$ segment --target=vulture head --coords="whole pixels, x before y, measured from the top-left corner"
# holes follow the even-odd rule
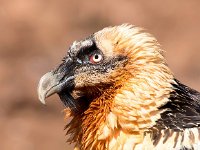
[[[66,109],[66,115],[73,118],[70,123],[66,125],[67,133],[70,136],[68,141],[75,144],[77,149],[138,149],[145,148],[145,141],[147,147],[152,149],[157,146],[159,150],[159,141],[164,141],[165,139],[161,138],[162,132],[166,129],[179,131],[180,127],[178,123],[173,126],[172,121],[179,118],[174,116],[168,114],[179,113],[178,106],[182,105],[184,107],[181,102],[171,100],[177,95],[175,89],[178,89],[179,82],[174,77],[167,65],[163,56],[163,51],[155,38],[151,34],[147,33],[142,29],[131,25],[123,24],[123,25],[105,28],[80,41],[74,41],[67,51],[65,56],[59,66],[53,70],[45,74],[40,80],[38,88],[38,93],[40,101],[44,104],[46,98],[54,94],[58,94]],[[172,143],[167,144],[174,146]]]

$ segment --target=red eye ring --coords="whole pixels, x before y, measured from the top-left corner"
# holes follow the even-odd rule
[[[103,58],[101,54],[93,54],[90,58],[90,62],[93,64],[99,63]]]

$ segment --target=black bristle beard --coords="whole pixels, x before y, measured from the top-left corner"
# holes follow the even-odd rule
[[[67,89],[64,90],[59,93],[58,94],[61,100],[65,107],[67,107],[71,109],[73,115],[81,114],[86,110],[89,108],[91,102],[96,99],[96,98],[101,96],[104,90],[110,86],[111,85],[106,85],[103,87],[96,87],[98,86],[92,87],[84,87],[77,90],[78,92],[78,93],[74,98],[73,92],[74,88],[71,88],[71,90]]]
[[[63,92],[62,92],[58,94],[61,100],[65,107],[69,107],[73,113],[74,114],[76,114],[80,112],[80,109],[81,107],[78,101],[74,99],[70,93],[71,92],[65,91]]]
[[[73,92],[71,91],[66,91],[66,90],[59,93],[58,94],[61,100],[65,107],[67,107],[71,109],[73,115],[76,115],[81,114],[86,110],[87,110],[90,105],[90,104],[95,97],[92,95],[87,95],[87,93],[91,90],[87,89],[86,91],[87,91],[86,93],[82,92],[80,92],[76,98],[73,97],[71,93]]]

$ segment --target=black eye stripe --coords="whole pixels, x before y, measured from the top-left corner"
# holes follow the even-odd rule
[[[96,45],[96,44],[93,40],[93,44],[89,46],[82,47],[78,53],[77,56],[77,58],[86,63],[87,62],[89,62],[91,57],[93,57],[93,59],[99,59],[100,56],[98,55],[102,55],[102,53],[98,48]]]
[[[84,55],[88,55],[97,50],[99,49],[96,47],[96,44],[94,44],[88,47],[82,47],[79,52],[77,56],[78,57]]]
[[[70,57],[74,60],[79,64],[85,64],[90,63],[91,58],[97,61],[101,57],[103,58],[104,56],[102,52],[97,46],[94,38],[92,34],[91,36],[90,36],[86,39],[78,42],[76,41],[72,44],[70,48],[69,47],[68,56]]]

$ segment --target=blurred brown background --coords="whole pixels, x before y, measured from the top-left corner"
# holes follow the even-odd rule
[[[70,44],[74,41],[85,37],[90,34],[110,25],[118,25],[124,23],[131,23],[145,28],[157,38],[166,52],[166,58],[169,65],[178,79],[200,91],[200,15],[200,0],[194,0],[190,1],[186,0],[177,1],[173,0],[164,1],[156,0],[151,1],[143,0],[117,0],[103,0],[99,1],[91,0],[84,1],[72,0],[14,0],[10,1],[4,0],[0,0],[0,94],[0,150],[61,150],[72,149],[66,142],[66,138],[63,129],[65,123],[63,117],[62,111],[63,107],[57,96],[49,98],[47,106],[40,104],[37,97],[37,86],[39,78],[46,72],[58,65]]]

